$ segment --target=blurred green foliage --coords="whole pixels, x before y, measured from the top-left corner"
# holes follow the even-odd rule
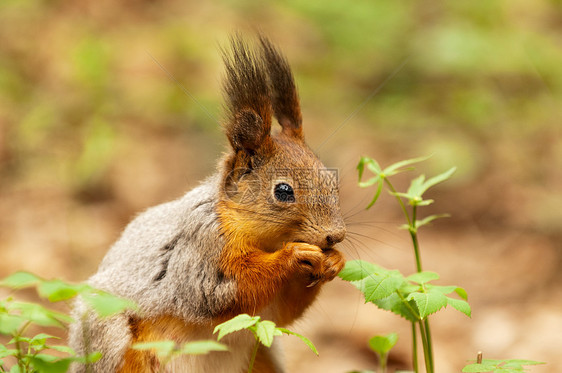
[[[230,32],[240,29],[250,34],[259,29],[272,37],[288,55],[296,75],[307,119],[326,123],[322,130],[331,133],[376,89],[381,89],[345,127],[383,144],[393,144],[390,157],[438,152],[432,161],[436,170],[455,164],[459,165],[459,179],[470,183],[498,163],[510,179],[526,178],[520,168],[533,164],[533,177],[554,173],[555,184],[561,179],[560,106],[562,99],[562,8],[559,0],[425,1],[370,0],[318,2],[301,0],[266,2],[219,0],[204,2],[169,0],[155,2],[139,0],[121,1],[5,0],[0,3],[0,188],[8,184],[33,185],[39,182],[75,191],[106,184],[114,164],[127,157],[123,146],[138,128],[172,137],[180,135],[215,143],[223,141],[217,126],[221,116],[220,77],[222,73],[217,45],[224,44]],[[355,140],[342,134],[330,140],[328,147],[350,144]],[[381,84],[403,63],[403,68],[381,88]],[[146,145],[153,139],[146,136],[135,140]]]

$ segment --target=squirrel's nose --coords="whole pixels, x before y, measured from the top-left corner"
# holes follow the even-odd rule
[[[329,233],[326,237],[326,243],[328,247],[330,247],[344,240],[346,233],[346,231],[344,227],[343,229],[341,229],[335,230]]]

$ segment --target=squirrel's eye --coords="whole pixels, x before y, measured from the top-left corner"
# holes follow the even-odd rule
[[[289,184],[285,183],[280,183],[275,186],[274,193],[274,195],[277,200],[281,202],[295,202],[295,198],[293,189]]]

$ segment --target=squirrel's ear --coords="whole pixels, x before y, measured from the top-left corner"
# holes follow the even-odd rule
[[[291,136],[301,138],[303,137],[302,126],[302,118],[297,90],[291,70],[288,61],[270,41],[264,35],[259,36],[262,48],[262,54],[267,68],[274,112],[275,116],[282,127],[283,132]]]
[[[225,128],[227,137],[235,151],[244,149],[251,153],[257,151],[270,140],[272,111],[271,102],[265,67],[263,63],[241,38],[239,35],[231,38],[230,51],[221,50],[226,71],[223,87],[226,104],[226,115]]]
[[[233,120],[229,122],[226,128],[226,134],[232,146],[235,151],[241,150],[245,150],[249,153],[255,152],[265,144],[269,139],[271,124],[264,123],[261,117],[254,111],[250,109],[243,109],[235,114]]]

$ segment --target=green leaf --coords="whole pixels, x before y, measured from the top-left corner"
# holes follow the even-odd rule
[[[208,341],[199,341],[191,342],[184,344],[181,348],[181,353],[183,354],[196,355],[207,354],[213,351],[228,351],[228,347],[226,345],[219,343],[215,341],[210,340]]]
[[[428,316],[438,311],[447,305],[447,297],[439,292],[434,291],[421,293],[417,292],[416,293],[412,293],[408,296],[407,300],[413,299],[418,309],[419,315],[423,320]]]
[[[371,349],[377,353],[382,356],[386,355],[395,345],[398,339],[398,333],[392,333],[382,336],[376,336],[372,337],[369,341],[369,345]]]
[[[7,347],[0,343],[0,359],[2,359],[9,356],[15,356],[18,354],[18,350],[14,349],[8,349]]]
[[[425,179],[425,174],[424,176],[423,174],[412,180],[407,192],[404,196],[405,197],[411,200],[415,199],[416,197],[421,199],[424,189],[423,191],[423,186]]]
[[[101,359],[102,355],[100,352],[94,352],[84,356],[75,356],[71,357],[72,360],[78,362],[82,364],[91,364],[96,362]]]
[[[491,372],[496,368],[496,364],[492,365],[484,364],[485,363],[481,364],[470,364],[465,366],[462,370],[463,373],[478,373]]]
[[[359,182],[359,187],[364,188],[374,185],[375,183],[379,183],[381,182],[381,178],[379,176],[375,176],[370,179],[364,182]]]
[[[390,311],[406,319],[406,320],[414,322],[419,321],[418,315],[411,311],[416,308],[414,301],[403,301],[397,293],[392,293],[389,297],[373,301],[374,304],[381,309],[385,310]]]
[[[456,167],[452,167],[452,168],[442,173],[427,180],[424,184],[424,192],[428,189],[437,184],[449,179],[456,170],[457,169]]]
[[[38,277],[30,273],[26,272],[17,272],[13,274],[0,281],[0,286],[15,289],[19,289],[34,286],[41,282],[43,280]]]
[[[429,282],[435,280],[439,279],[440,277],[437,273],[429,271],[422,271],[424,272],[419,272],[411,275],[406,278],[406,280],[419,284],[424,284]]]
[[[273,340],[276,335],[281,335],[278,333],[276,334],[277,330],[274,322],[268,320],[264,320],[257,323],[256,328],[256,334],[260,342],[267,347],[271,347]]]
[[[223,323],[216,326],[212,334],[219,332],[218,339],[219,341],[225,336],[231,333],[252,327],[260,320],[260,316],[251,316],[247,314],[241,314]]]
[[[347,261],[344,268],[338,275],[340,278],[346,281],[358,281],[363,279],[373,273],[383,271],[383,268],[374,264],[361,260],[350,260],[352,261]]]
[[[416,220],[416,225],[415,223],[416,228],[430,224],[433,221],[437,219],[450,217],[450,214],[438,214],[434,215],[431,215],[421,220]]]
[[[52,360],[57,358],[51,355],[39,354],[30,358],[31,364],[35,367],[37,371],[44,373],[65,373],[68,371],[70,364],[73,360],[69,358],[62,359],[58,360]]]
[[[456,289],[454,290],[462,299],[467,300],[468,296],[466,290],[464,288],[460,287],[456,287]]]
[[[299,334],[284,328],[276,328],[281,332],[289,335],[293,335],[301,339],[316,355],[320,355],[319,354],[316,348],[312,342],[307,338]]]
[[[383,173],[388,177],[396,174],[401,172],[409,170],[409,169],[400,170],[401,168],[417,163],[424,161],[430,158],[432,156],[422,156],[424,157],[419,157],[401,161],[395,163],[385,168],[382,172]]]
[[[510,366],[511,364],[515,364],[523,366],[532,365],[540,365],[547,364],[544,362],[536,361],[532,360],[514,359],[510,359],[508,360],[504,360],[505,364],[504,366]]]
[[[132,344],[132,348],[138,350],[154,350],[160,358],[170,357],[174,351],[177,350],[177,345],[174,341],[168,340],[164,340],[166,341],[145,342]]]
[[[82,289],[86,287],[83,285],[76,285],[67,283],[60,280],[48,280],[50,281],[45,281],[39,284],[38,289],[39,295],[47,299],[52,302],[56,302],[70,299],[78,295]]]
[[[376,193],[375,193],[374,197],[371,202],[367,205],[366,209],[368,209],[374,205],[378,199],[381,193],[383,188],[383,183],[381,182],[383,181],[379,182]]]
[[[469,304],[464,300],[463,300],[447,297],[447,304],[450,305],[457,310],[462,313],[463,313],[469,317],[471,317],[471,308]]]
[[[83,293],[81,295],[85,302],[89,304],[100,317],[108,317],[129,309],[134,310],[138,308],[133,301],[113,295],[102,291],[97,290]]]
[[[15,334],[20,327],[25,321],[25,319],[19,316],[15,315],[6,314],[0,313],[0,334],[9,335]]]
[[[70,355],[74,355],[76,354],[74,350],[71,347],[62,345],[56,345],[54,346],[45,346],[49,349],[57,351],[66,353]]]
[[[38,304],[22,302],[13,302],[9,307],[14,310],[19,310],[21,314],[21,318],[41,326],[46,326],[63,327],[65,323],[70,323],[73,319],[65,314],[50,310]]]
[[[402,286],[405,280],[399,271],[395,270],[385,270],[385,272],[372,274],[360,281],[353,284],[364,294],[366,302],[371,302],[388,297]]]

